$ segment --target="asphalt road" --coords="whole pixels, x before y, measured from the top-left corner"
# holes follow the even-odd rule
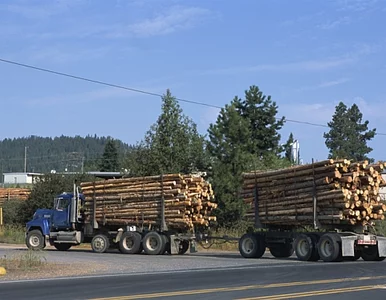
[[[111,274],[43,280],[5,282],[0,282],[0,299],[4,300],[31,299],[104,299],[115,300],[132,299],[273,299],[313,298],[320,299],[359,299],[384,300],[386,296],[386,262],[377,263],[360,261],[354,262],[330,263],[319,262],[315,263],[299,263],[292,260],[276,260],[275,264],[270,263],[266,260],[247,260],[240,257],[229,257],[230,260],[237,260],[244,263],[239,266],[222,266],[191,269],[191,260],[186,256],[184,269],[174,270],[166,270],[161,272],[149,271],[143,272]],[[131,256],[129,261],[134,265],[138,258],[146,259],[149,265],[156,262],[162,257],[136,256]],[[204,261],[217,260],[221,255],[207,257],[203,255]],[[168,262],[172,262],[175,258],[167,257]]]

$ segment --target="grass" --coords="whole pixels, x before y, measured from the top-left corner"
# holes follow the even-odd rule
[[[225,237],[225,239],[220,239],[216,240],[214,239],[207,242],[209,243],[202,243],[198,244],[198,250],[206,250],[206,249],[210,250],[231,251],[238,251],[238,240],[226,240],[226,237],[233,238],[239,238],[247,232],[248,227],[250,224],[245,223],[235,224],[232,228],[219,228],[211,232],[210,231],[210,236],[215,237]]]
[[[35,251],[29,250],[22,254],[16,255],[12,255],[10,256],[4,255],[4,257],[0,258],[0,266],[5,268],[8,271],[16,271],[20,270],[24,271],[38,269],[47,265],[46,258],[43,256],[41,251]]]
[[[20,226],[16,226],[7,225],[0,227],[0,243],[19,244],[24,244],[25,242],[25,232],[24,227]]]

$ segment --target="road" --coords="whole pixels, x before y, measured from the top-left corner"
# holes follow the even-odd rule
[[[115,254],[100,255],[78,251],[72,253],[68,252],[49,252],[49,256],[70,258],[71,254],[79,260],[83,257],[101,260],[102,257],[115,265],[119,260],[126,266],[131,264],[134,268],[116,272],[110,271],[105,274],[54,279],[44,279],[28,281],[23,280],[19,281],[0,282],[0,299],[58,299],[100,299],[107,300],[140,299],[260,299],[292,299],[296,298],[337,299],[362,299],[366,298],[374,300],[386,298],[386,262],[379,263],[359,261],[355,262],[329,263],[320,262],[314,263],[305,263],[290,259],[279,260],[270,258],[248,260],[236,255],[213,254],[187,255],[181,257],[159,256],[147,256],[143,255],[131,256]],[[138,265],[144,266],[143,262],[147,262],[147,267],[139,271]],[[157,272],[157,268],[162,271]]]

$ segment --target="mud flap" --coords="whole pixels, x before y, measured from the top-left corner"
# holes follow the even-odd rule
[[[380,258],[381,257],[386,257],[386,238],[384,237],[377,236],[378,246],[378,250]]]
[[[342,243],[342,256],[345,257],[351,257],[355,256],[354,245],[357,238],[356,236],[340,236]]]

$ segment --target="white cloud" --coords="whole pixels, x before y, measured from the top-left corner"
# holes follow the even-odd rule
[[[325,30],[329,30],[334,29],[342,25],[347,25],[351,23],[351,18],[347,16],[345,16],[333,21],[327,21],[320,25],[318,25],[318,28]]]
[[[329,59],[313,60],[293,62],[288,63],[276,64],[264,64],[252,66],[238,67],[225,68],[221,69],[216,69],[204,71],[204,73],[209,74],[230,74],[250,72],[261,72],[266,71],[283,72],[306,71],[320,71],[327,70],[339,67],[353,63],[354,59],[351,57],[343,57],[339,58],[333,58]]]
[[[339,78],[339,79],[328,81],[323,82],[316,85],[309,86],[305,86],[295,90],[299,91],[312,90],[313,90],[330,87],[343,84],[350,81],[350,79],[348,78]]]
[[[333,2],[338,5],[338,10],[343,11],[347,11],[362,12],[367,10],[374,9],[375,5],[376,3],[377,5],[378,0],[334,0]]]
[[[166,12],[158,15],[153,18],[149,18],[134,24],[124,25],[118,25],[106,30],[106,34],[108,37],[119,38],[130,36],[145,37],[170,34],[182,30],[194,27],[204,19],[211,16],[211,12],[206,9],[195,7],[173,7]]]

